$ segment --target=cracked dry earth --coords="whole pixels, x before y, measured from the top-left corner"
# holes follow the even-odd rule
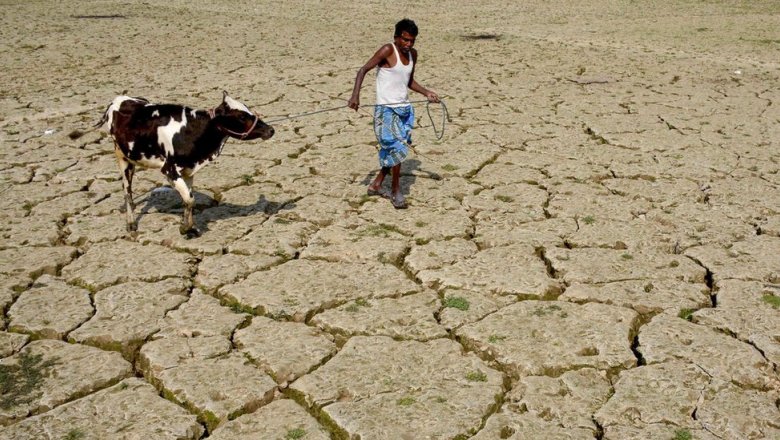
[[[780,157],[779,2],[595,1],[571,8],[563,1],[397,2],[395,12],[380,3],[227,1],[55,2],[2,0],[0,96],[0,311],[0,438],[7,439],[780,439]],[[124,93],[206,109],[217,105],[223,88],[271,119],[345,104],[357,69],[391,35],[394,22],[407,15],[420,24],[418,81],[443,95],[451,116],[443,140],[437,141],[423,105],[417,105],[416,153],[404,166],[403,183],[411,208],[397,212],[386,199],[364,196],[377,165],[369,111],[333,111],[276,123],[276,135],[266,142],[229,141],[218,161],[197,173],[196,220],[204,236],[187,241],[177,234],[182,203],[156,170],[136,174],[139,233],[125,233],[121,185],[109,137],[89,129],[116,94]],[[363,103],[373,102],[373,74],[364,86]],[[441,108],[432,106],[432,117],[440,124]]]

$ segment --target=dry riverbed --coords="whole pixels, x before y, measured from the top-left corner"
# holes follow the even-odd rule
[[[571,439],[780,439],[780,83],[780,2],[663,1],[649,2],[597,0],[573,7],[564,1],[398,2],[393,10],[381,2],[253,1],[0,1],[0,217],[0,437],[12,439]],[[125,232],[122,191],[110,137],[90,129],[116,94],[125,94],[206,109],[217,105],[225,89],[270,120],[345,105],[357,70],[392,34],[392,25],[406,15],[419,24],[417,81],[442,94],[451,117],[438,141],[424,104],[417,104],[416,153],[405,163],[402,184],[411,207],[399,212],[386,199],[366,196],[366,186],[377,165],[370,110],[340,109],[276,123],[276,135],[268,141],[229,141],[218,160],[196,174],[196,220],[204,235],[187,241],[178,234],[181,200],[156,170],[136,174],[137,235]],[[362,102],[373,103],[373,74],[366,81]],[[433,122],[441,129],[442,107],[430,106]]]

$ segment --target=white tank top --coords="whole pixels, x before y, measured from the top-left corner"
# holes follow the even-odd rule
[[[376,83],[376,94],[377,104],[386,105],[393,107],[408,105],[408,87],[414,63],[410,53],[409,63],[405,66],[402,62],[398,51],[394,43],[391,43],[396,57],[396,64],[392,67],[378,67]]]

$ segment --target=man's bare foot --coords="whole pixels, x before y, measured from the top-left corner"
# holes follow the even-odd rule
[[[372,185],[370,185],[367,190],[367,194],[370,196],[380,196],[387,197],[388,195],[386,192],[381,189],[381,186],[375,187]]]

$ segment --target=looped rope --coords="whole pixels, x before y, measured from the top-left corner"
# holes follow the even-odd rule
[[[438,129],[431,113],[430,105],[433,103],[427,100],[418,100],[401,103],[381,104],[371,104],[358,106],[361,108],[365,108],[370,107],[374,108],[379,106],[388,105],[403,104],[426,103],[426,110],[432,127],[437,140],[441,140],[444,135],[446,122],[451,120],[446,106],[443,100],[438,101],[442,108],[442,115],[441,130]],[[349,106],[345,104],[340,106],[313,111],[274,119],[265,121],[268,125],[287,120],[297,119],[321,113],[343,109]],[[373,114],[370,116],[375,119]]]
[[[426,110],[432,127],[437,140],[441,140],[445,132],[445,125],[447,121],[451,121],[447,108],[443,100],[440,100],[439,103],[442,107],[442,115],[441,130],[437,129],[431,113],[430,106],[431,102],[427,100],[420,100],[387,104],[371,104],[358,106],[358,110],[362,108],[370,107],[374,108],[379,106],[399,104],[403,104],[426,103]],[[349,106],[346,104],[340,106],[318,110],[310,112],[287,116],[265,121],[267,124],[271,124],[283,121],[301,118],[321,113],[343,109]],[[437,161],[427,156],[422,154],[408,142],[397,134],[395,128],[391,126],[391,132],[396,139],[404,144],[417,155],[428,159],[436,163]],[[374,114],[368,113],[373,118],[375,123],[382,125],[382,121],[377,119]]]
[[[431,102],[429,100],[426,104],[426,110],[428,115],[431,122],[432,127],[437,140],[441,140],[444,135],[446,122],[449,120],[449,114],[446,105],[441,99],[439,102],[442,107],[442,117],[441,130],[437,132],[437,129],[430,111],[430,106]]]

